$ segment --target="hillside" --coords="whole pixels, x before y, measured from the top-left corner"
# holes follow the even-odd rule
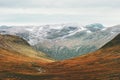
[[[77,80],[120,80],[120,33],[119,35],[115,37],[112,41],[109,42],[100,49],[95,52],[87,54],[88,55],[79,56],[81,57],[71,59],[69,60],[65,60],[60,62],[56,62],[51,64],[49,64],[48,69],[51,73],[56,73],[52,75],[55,76],[56,74],[56,79],[54,79],[54,76],[52,80],[74,80],[72,79]]]
[[[17,73],[21,74],[19,73],[24,74],[22,73],[30,74],[34,73],[39,74],[44,71],[42,68],[42,64],[43,66],[46,62],[47,63],[51,61],[44,58],[36,58],[28,57],[21,55],[17,55],[20,53],[10,51],[3,49],[0,48],[0,80],[8,80],[9,77],[9,80],[13,80],[14,77],[15,79],[15,77],[14,75],[11,79],[11,76],[10,75],[15,73],[16,75]],[[18,78],[17,80],[19,80]]]
[[[15,69],[17,71],[12,71],[4,70],[4,67],[3,70],[0,74],[2,78],[0,79],[4,80],[8,80],[6,79],[13,80],[34,80],[32,79],[39,80],[120,80],[120,44],[120,33],[119,35],[115,37],[112,41],[109,42],[100,49],[92,53],[87,54],[76,58],[60,61],[51,63],[43,64],[39,63],[39,60],[33,62],[37,64],[35,65],[29,65],[29,68],[25,66],[28,66],[28,64],[24,64],[24,66],[22,67],[20,67],[21,70],[26,70],[28,71],[19,72],[19,71]],[[37,70],[43,70],[39,73],[35,71],[34,70],[37,66]],[[27,58],[26,58],[27,62],[28,61]],[[24,59],[23,57],[22,61]],[[112,47],[111,45],[112,43]],[[17,58],[16,60],[18,60]],[[19,67],[17,68],[19,69]],[[7,65],[8,67],[8,64]]]
[[[53,60],[43,53],[42,52],[38,52],[31,47],[25,40],[16,36],[8,35],[0,35],[0,79],[2,79],[6,73],[6,76],[9,72],[12,73],[16,72],[19,73],[30,73],[35,72],[33,73],[37,73],[41,72],[39,70],[40,66],[45,64],[46,63],[53,62]],[[5,80],[4,78],[3,80]]]
[[[0,80],[14,80],[15,76],[11,76],[9,75],[14,73],[17,74],[17,73],[22,74],[24,73],[29,74],[33,74],[31,73],[37,74],[41,74],[39,73],[44,72],[44,69],[42,69],[42,66],[46,64],[46,63],[50,63],[55,61],[54,60],[48,57],[48,56],[41,52],[38,52],[31,47],[25,40],[19,37],[10,35],[0,35]],[[18,78],[17,80],[19,80]]]
[[[42,59],[46,58],[46,61],[48,57],[49,59],[48,58],[48,62],[50,58],[45,54],[39,51],[39,52],[33,49],[28,43],[26,43],[28,42],[23,39],[17,36],[7,35],[0,35],[0,48],[5,49],[9,51],[16,52],[16,55],[21,55],[35,58],[44,58]]]
[[[102,48],[106,48],[116,46],[118,45],[119,47],[120,43],[120,34],[117,36],[112,40],[102,47]]]

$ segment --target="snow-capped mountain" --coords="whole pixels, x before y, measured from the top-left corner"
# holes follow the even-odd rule
[[[97,23],[96,24],[92,24],[84,26],[73,24],[60,24],[50,25],[32,26],[0,26],[0,32],[3,34],[8,34],[17,35],[23,38],[28,41],[31,45],[32,46],[38,50],[42,51],[46,53],[50,56],[56,59],[60,60],[74,57],[83,54],[94,51],[98,49],[113,38],[115,36],[119,33],[120,33],[120,25],[115,26],[111,27],[106,27],[101,24]]]

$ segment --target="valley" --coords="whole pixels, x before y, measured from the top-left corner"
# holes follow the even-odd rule
[[[47,54],[42,51],[36,49],[28,43],[26,39],[20,37],[20,36],[5,34],[1,34],[0,37],[0,80],[34,80],[32,79],[39,80],[120,80],[120,36],[118,28],[116,31],[115,29],[115,34],[111,35],[107,41],[101,47],[95,51],[94,51],[81,55],[72,56],[72,57],[67,59],[61,60],[56,60],[56,59],[52,57],[52,58]],[[64,56],[69,56],[65,54],[62,54],[60,57],[66,55]],[[65,48],[64,50],[63,48],[62,50],[66,52]],[[73,53],[71,52],[70,54],[73,54],[74,52]],[[112,29],[111,29],[112,31],[114,30]],[[72,41],[71,39],[70,43]],[[49,43],[48,44],[51,46]],[[118,33],[117,31],[118,29]]]
[[[120,31],[120,25],[113,26],[111,27],[107,27],[101,24],[97,23],[93,24],[91,24],[83,26],[82,25],[72,24],[58,24],[50,25],[32,26],[0,26],[0,30],[1,34],[9,34],[18,36],[26,40],[32,47],[38,51],[43,51],[41,52],[45,53],[52,58],[56,59],[57,60],[62,60],[71,58],[79,56],[87,53],[96,51],[97,50],[103,46],[105,44],[114,38]]]

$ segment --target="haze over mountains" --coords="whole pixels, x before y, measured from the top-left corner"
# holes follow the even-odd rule
[[[111,27],[106,27],[101,24],[97,23],[96,24],[92,24],[84,26],[79,25],[75,24],[59,24],[51,25],[33,26],[0,26],[0,33],[4,34],[8,34],[15,35],[19,36],[23,38],[32,46],[37,50],[41,51],[45,53],[51,57],[58,60],[62,60],[67,59],[91,52],[92,52],[100,48],[114,37],[120,32],[120,25],[115,26]]]

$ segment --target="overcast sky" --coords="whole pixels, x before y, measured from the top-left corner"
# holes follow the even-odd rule
[[[92,23],[101,23],[107,26],[110,26],[119,24],[120,18],[120,0],[0,0],[0,25],[18,25],[23,24],[30,25],[28,24],[35,25],[42,24],[67,23],[78,23],[82,25],[84,25]]]

